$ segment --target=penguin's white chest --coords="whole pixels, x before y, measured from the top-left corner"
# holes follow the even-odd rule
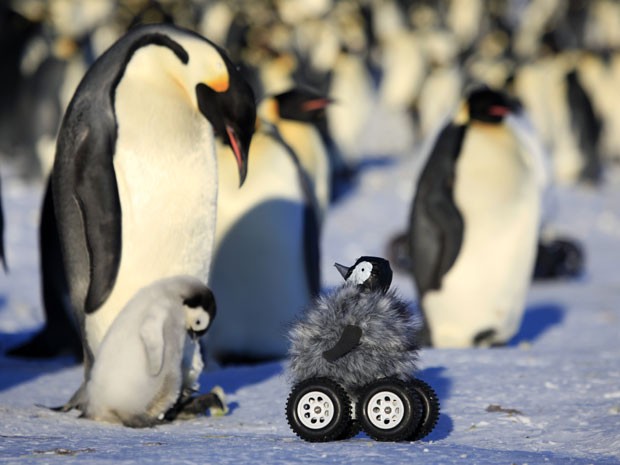
[[[454,197],[464,221],[463,242],[456,261],[443,279],[439,290],[430,292],[425,296],[424,303],[433,333],[433,344],[437,346],[469,346],[479,332],[494,330],[498,340],[507,340],[515,333],[519,325],[533,266],[540,218],[540,186],[538,177],[511,131],[499,128],[481,132],[468,129],[457,164]]]
[[[121,309],[138,289],[158,279],[179,274],[195,276],[203,281],[207,281],[215,228],[217,185],[217,170],[212,128],[208,122],[187,100],[187,96],[178,96],[178,90],[154,89],[159,94],[149,97],[128,79],[124,79],[116,91],[116,109],[118,136],[114,158],[114,165],[121,207],[122,246],[119,272],[110,296],[102,307],[86,318],[86,330],[91,349],[95,351],[107,329]]]

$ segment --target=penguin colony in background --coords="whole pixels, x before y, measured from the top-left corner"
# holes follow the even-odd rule
[[[270,120],[285,144],[273,148],[294,153],[305,174],[289,179],[288,192],[300,191],[300,179],[308,179],[315,193],[311,203],[298,194],[299,203],[318,205],[318,233],[330,206],[345,189],[342,185],[364,159],[366,135],[371,133],[373,118],[386,116],[407,121],[408,141],[423,146],[453,114],[472,83],[482,83],[520,99],[551,158],[552,182],[600,184],[608,166],[620,158],[617,84],[620,74],[620,35],[613,23],[620,5],[611,0],[585,2],[500,2],[489,0],[422,2],[388,0],[311,2],[291,0],[286,1],[196,2],[138,1],[98,2],[99,8],[83,8],[52,0],[55,8],[31,9],[32,2],[17,2],[0,10],[8,28],[0,28],[2,37],[18,34],[21,56],[1,57],[16,65],[2,78],[33,86],[42,80],[50,57],[63,64],[56,88],[38,87],[43,93],[52,93],[45,111],[18,111],[0,114],[2,128],[37,126],[37,135],[2,152],[36,154],[42,173],[51,166],[49,145],[61,123],[59,109],[68,105],[84,71],[130,27],[143,22],[173,22],[204,35],[224,50],[253,88],[257,101],[265,101],[294,89],[310,87],[331,101],[320,120],[301,125],[313,153],[314,166],[296,143],[302,135],[288,133],[284,100],[280,100],[279,121]],[[171,164],[135,165],[136,159],[115,154],[113,158],[101,158],[101,185],[89,193],[73,181],[59,186],[69,171],[55,166],[51,177],[58,179],[45,200],[41,220],[41,249],[43,296],[48,325],[32,344],[13,352],[29,356],[57,354],[71,339],[55,328],[72,326],[91,335],[91,343],[96,346],[114,317],[108,307],[121,307],[139,285],[123,286],[138,255],[124,255],[127,240],[146,246],[140,238],[166,245],[165,237],[153,238],[131,227],[124,228],[126,209],[118,209],[133,191],[131,169],[152,173]],[[217,107],[219,115],[227,105],[198,105],[203,117],[194,120],[182,108],[197,94],[190,88],[173,106],[173,91],[150,72],[149,87],[140,85],[139,61],[149,68],[150,49],[184,71],[194,66],[192,47],[182,44],[191,37],[184,35],[181,46],[191,58],[185,66],[178,47],[143,43],[133,50],[130,61],[92,68],[103,72],[110,82],[87,85],[100,90],[98,99],[113,87],[116,101],[104,103],[95,120],[112,139],[83,141],[100,147],[115,140],[115,152],[133,139],[128,118],[140,119],[146,105],[162,105],[159,118],[149,118],[156,126],[139,145],[154,146],[154,154],[166,146],[160,135],[189,122],[198,137],[229,140],[230,125],[217,119],[209,110]],[[132,199],[137,203],[132,215],[140,211],[139,202],[152,202],[163,213],[165,201],[181,194],[168,189],[190,188],[199,171],[192,166],[191,172],[168,173],[171,179],[185,180],[143,186],[152,196]],[[174,269],[215,279],[208,263],[227,242],[224,237],[212,251],[197,248],[198,235],[190,235],[197,240],[183,260],[194,269]],[[316,281],[318,274],[300,263],[284,277],[277,265],[261,269],[294,283],[311,276]],[[105,216],[88,208],[88,199],[104,188],[110,194],[103,199],[114,220],[97,225]],[[74,224],[79,208],[88,220],[75,238],[64,231],[54,238],[55,223]],[[71,256],[67,268],[71,298],[59,273],[60,247]],[[62,199],[69,185],[78,188],[82,204],[74,209]],[[162,100],[131,99],[132,87],[162,96]],[[187,221],[201,222],[188,203],[174,202],[173,211],[187,209]],[[226,95],[201,87],[198,103]],[[160,264],[152,264],[139,284],[159,277]],[[32,113],[48,115],[49,119],[32,125],[22,124]],[[274,334],[283,339],[280,316],[268,322]],[[390,151],[399,136],[389,131],[381,135]],[[294,235],[308,239],[306,222],[299,222]],[[118,133],[106,131],[106,121],[117,121]],[[255,359],[257,347],[249,347],[242,358]],[[61,147],[67,125],[74,124],[67,115],[60,136]],[[229,144],[240,151],[243,162],[244,140]],[[50,215],[49,207],[55,203],[67,209]],[[78,303],[77,314],[68,315],[69,301]],[[19,87],[15,102],[32,89]],[[222,58],[232,77],[238,69]],[[93,274],[79,272],[101,262]],[[168,115],[186,115],[167,125]],[[165,218],[150,220],[174,228]],[[256,119],[247,116],[245,133]],[[87,344],[86,367],[93,357]],[[201,41],[215,56],[219,50]],[[243,217],[243,212],[230,212],[230,218]],[[89,277],[84,281],[73,279],[77,275]],[[107,58],[121,55],[119,48]],[[283,233],[274,228],[273,239]],[[356,88],[354,100],[347,93]]]
[[[204,367],[197,338],[206,333],[215,317],[216,305],[212,292],[199,279],[189,276],[177,276],[156,281],[136,293],[130,300],[111,325],[102,342],[86,386],[86,397],[83,408],[84,417],[96,420],[122,424],[132,427],[150,427],[173,419],[180,414],[205,412],[210,406],[224,409],[223,400],[212,393],[194,397],[199,388],[198,378]]]

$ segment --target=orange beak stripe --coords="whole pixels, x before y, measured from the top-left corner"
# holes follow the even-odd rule
[[[310,111],[323,109],[331,103],[331,100],[326,98],[319,98],[311,100],[310,100],[306,102],[302,105],[302,109],[305,111],[309,112]]]

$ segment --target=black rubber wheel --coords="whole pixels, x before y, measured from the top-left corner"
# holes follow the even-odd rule
[[[409,439],[417,429],[421,419],[422,410],[417,392],[413,391],[409,384],[397,378],[391,377],[381,379],[369,384],[362,389],[360,400],[357,405],[357,417],[361,424],[364,431],[372,438],[379,441],[399,441]]]
[[[422,413],[419,425],[418,426],[413,434],[409,439],[413,441],[422,439],[428,435],[435,427],[439,417],[440,407],[438,398],[432,387],[422,380],[416,379],[412,379],[410,383],[411,388],[417,393],[422,407]]]
[[[344,389],[337,383],[327,378],[310,378],[294,386],[287,400],[286,411],[287,420],[292,430],[302,439],[312,442],[322,442],[340,439],[348,432],[352,422],[351,401]]]
[[[341,440],[345,440],[353,438],[359,434],[361,430],[361,426],[360,422],[356,420],[352,420],[349,424],[349,425],[345,430],[339,437],[338,439]]]

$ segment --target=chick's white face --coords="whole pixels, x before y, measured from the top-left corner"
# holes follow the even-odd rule
[[[358,285],[363,284],[370,277],[372,269],[373,268],[371,262],[364,261],[357,264],[351,273],[347,281]]]
[[[210,321],[210,315],[201,307],[192,308],[187,306],[184,306],[186,317],[186,328],[193,331],[198,333],[204,331],[209,327]]]

